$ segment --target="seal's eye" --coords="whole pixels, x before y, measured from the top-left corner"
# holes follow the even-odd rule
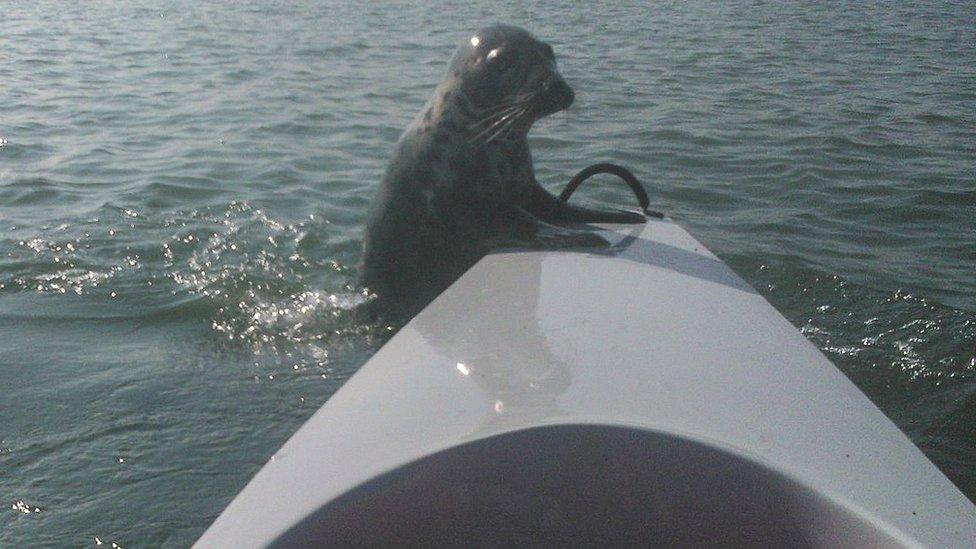
[[[515,68],[515,63],[512,62],[514,55],[510,48],[498,47],[485,54],[485,65],[490,69],[496,72],[507,72]]]
[[[485,56],[485,63],[488,68],[496,72],[507,72],[513,68],[512,64],[510,61],[511,54],[504,48],[500,47],[490,50]]]

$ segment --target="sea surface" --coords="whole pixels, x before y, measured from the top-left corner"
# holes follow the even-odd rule
[[[976,499],[976,2],[595,2],[574,7],[562,2],[337,3],[328,1],[0,1],[0,546],[185,546],[193,542],[261,465],[387,338],[382,327],[358,325],[347,312],[361,297],[354,286],[366,209],[397,139],[438,81],[455,46],[484,23],[505,22],[524,26],[554,46],[561,69],[578,94],[574,107],[535,126],[531,138],[539,179],[555,190],[586,164],[608,160],[628,166],[645,181],[653,203],[687,228],[757,289],[849,376],[972,499]],[[578,196],[595,203],[630,205],[630,193],[610,179],[585,185]]]

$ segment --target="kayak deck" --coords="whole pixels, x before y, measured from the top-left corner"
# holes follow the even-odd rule
[[[618,244],[611,251],[507,251],[488,255],[396,334],[271,459],[199,540],[198,546],[238,546],[444,542],[522,544],[537,540],[587,542],[710,544],[724,540],[745,545],[776,543],[818,546],[969,546],[976,537],[976,509],[842,373],[759,295],[678,225],[653,219],[643,226],[607,226],[607,237]]]

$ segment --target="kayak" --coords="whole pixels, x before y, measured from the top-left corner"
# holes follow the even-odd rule
[[[196,543],[198,547],[434,545],[620,545],[870,547],[972,547],[976,541],[976,508],[872,402],[760,295],[677,224],[665,218],[640,225],[602,225],[610,250],[499,251],[485,257],[407,324],[293,435],[236,497]]]

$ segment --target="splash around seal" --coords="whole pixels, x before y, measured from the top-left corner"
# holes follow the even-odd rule
[[[401,321],[414,315],[483,256],[498,246],[541,247],[605,247],[608,242],[594,232],[560,225],[577,223],[641,223],[645,216],[634,212],[592,210],[564,204],[546,191],[536,180],[526,135],[535,121],[571,106],[575,94],[558,71],[553,48],[519,27],[496,25],[479,30],[458,47],[445,76],[426,105],[402,135],[372,205],[366,230],[361,283],[378,296],[375,308],[382,317]]]

